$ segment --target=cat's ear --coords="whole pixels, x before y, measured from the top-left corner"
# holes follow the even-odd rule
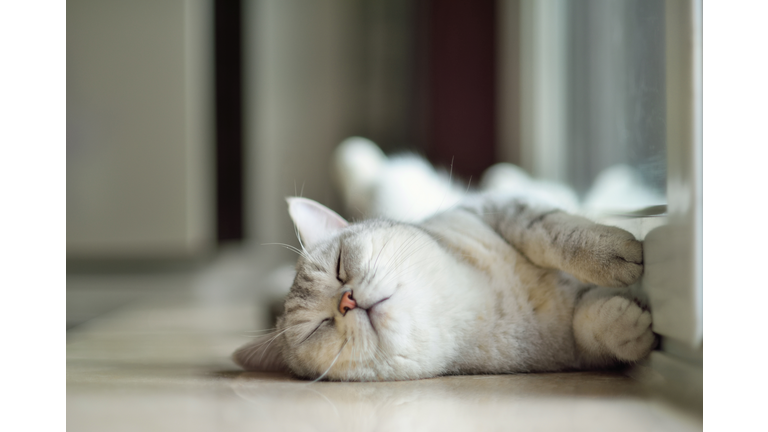
[[[309,247],[330,236],[348,226],[348,222],[336,213],[324,206],[312,200],[296,197],[290,197],[286,199],[288,203],[290,216],[297,227],[303,243],[305,247]]]
[[[233,361],[244,369],[250,371],[262,371],[266,372],[289,371],[283,359],[281,344],[280,341],[274,340],[274,335],[270,334],[262,337],[253,342],[243,346],[234,352],[232,356]]]

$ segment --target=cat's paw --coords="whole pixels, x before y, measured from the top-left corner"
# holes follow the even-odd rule
[[[652,319],[650,313],[639,306],[634,301],[618,296],[605,299],[594,308],[596,325],[594,336],[596,340],[600,341],[611,354],[624,361],[636,361],[642,359],[653,349],[656,342],[656,337],[651,329]]]
[[[590,231],[590,235],[585,248],[589,257],[584,264],[587,281],[604,287],[624,287],[635,283],[641,276],[643,272],[643,245],[630,233],[619,228],[601,225],[596,225]]]

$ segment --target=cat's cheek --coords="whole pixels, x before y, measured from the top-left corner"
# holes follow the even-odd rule
[[[329,339],[330,334],[320,334],[318,340],[310,340],[295,349],[293,358],[292,367],[295,371],[301,370],[300,375],[315,378],[324,372],[328,368],[339,349],[339,344]]]
[[[386,344],[391,352],[399,355],[410,351],[413,344],[411,339],[414,334],[420,333],[414,330],[411,320],[403,311],[399,311],[398,317],[392,317],[381,324],[382,328],[380,332],[382,336],[382,342]]]
[[[372,326],[378,331],[387,327],[387,323],[390,319],[390,312],[388,309],[387,305],[381,304],[368,310],[367,314]]]

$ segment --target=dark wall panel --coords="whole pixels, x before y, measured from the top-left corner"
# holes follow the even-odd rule
[[[428,9],[429,43],[429,98],[427,155],[436,164],[449,166],[453,158],[453,172],[461,177],[478,179],[483,170],[495,162],[496,123],[496,2],[492,0],[430,0]]]
[[[216,217],[216,229],[218,242],[238,241],[244,238],[244,164],[242,90],[242,32],[241,15],[242,3],[238,0],[216,0],[214,4],[215,75],[215,115],[216,145],[215,149]]]

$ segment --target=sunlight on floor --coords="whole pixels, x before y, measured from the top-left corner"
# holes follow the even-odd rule
[[[701,417],[687,414],[653,397],[642,383],[618,372],[591,372],[489,376],[457,376],[405,382],[365,383],[311,383],[280,374],[243,372],[228,359],[233,350],[253,336],[253,330],[269,325],[268,308],[257,307],[269,298],[265,287],[254,281],[273,265],[250,256],[231,256],[198,270],[155,275],[69,276],[68,283],[67,382],[67,428],[72,431],[167,430],[205,431],[218,430],[438,430],[519,429],[554,430],[693,431],[703,429]]]

